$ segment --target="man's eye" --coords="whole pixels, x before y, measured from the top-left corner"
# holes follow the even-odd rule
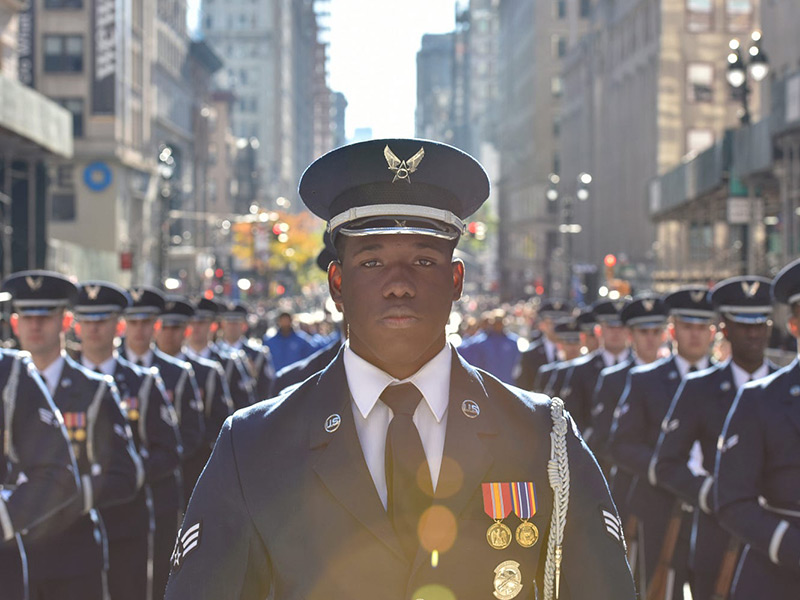
[[[435,265],[435,262],[431,260],[422,258],[424,259],[418,259],[416,263],[422,266],[431,266]]]
[[[372,260],[365,261],[361,263],[361,266],[369,268],[379,266],[379,261],[374,259]]]

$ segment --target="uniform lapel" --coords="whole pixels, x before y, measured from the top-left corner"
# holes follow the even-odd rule
[[[486,438],[498,433],[492,414],[492,407],[482,380],[476,371],[454,351],[451,372],[450,395],[447,416],[447,425],[442,464],[434,498],[434,504],[444,506],[457,519],[469,501],[479,490],[494,459]],[[430,556],[429,551],[419,548],[413,568],[418,569]],[[476,414],[471,405],[464,406],[465,401],[471,401],[479,406],[479,413],[476,417],[467,416]]]
[[[402,560],[407,560],[378,494],[366,464],[356,430],[352,411],[350,394],[344,368],[342,351],[319,377],[309,404],[314,407],[309,421],[311,450],[315,453],[314,470],[334,497],[380,540],[395,552]],[[338,426],[331,432],[326,431],[326,422],[332,430],[334,424],[328,419],[336,415],[340,418]]]
[[[73,369],[65,357],[59,381],[56,387],[53,399],[57,406],[61,409],[71,411],[76,410],[68,400],[72,397],[73,377]]]
[[[795,358],[790,374],[788,385],[788,389],[784,388],[783,401],[787,406],[787,411],[790,418],[798,432],[800,432],[800,361]]]

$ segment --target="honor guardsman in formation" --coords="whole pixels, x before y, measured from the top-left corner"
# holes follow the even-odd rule
[[[104,596],[104,580],[106,536],[97,510],[130,501],[144,482],[144,468],[134,445],[114,379],[87,369],[67,356],[63,349],[62,334],[68,324],[66,311],[76,299],[78,291],[74,284],[60,274],[44,271],[23,271],[10,276],[3,284],[3,290],[10,293],[16,314],[13,322],[23,350],[29,351],[33,361],[64,420],[80,477],[81,495],[55,516],[55,530],[51,532],[48,522],[42,525],[48,529],[46,537],[24,539],[29,571],[30,597],[39,600],[101,600]]]
[[[77,467],[73,458],[63,419],[28,354],[0,349],[0,473],[0,587],[4,600],[28,600],[26,557],[20,534],[28,531],[46,536],[46,520],[59,512],[78,497],[80,486]]]
[[[538,371],[534,382],[533,391],[543,392],[552,374],[562,365],[580,357],[583,346],[581,339],[582,335],[581,326],[576,317],[566,317],[555,324],[554,331],[557,349],[557,360],[544,365]]]
[[[714,508],[722,525],[742,542],[743,547],[732,583],[731,599],[769,598],[773,600],[796,599],[800,590],[800,365],[796,358],[791,364],[771,375],[743,386],[736,397],[718,440],[713,485]],[[772,296],[776,301],[790,306],[789,329],[796,338],[800,335],[800,261],[795,261],[784,268],[772,282]]]
[[[571,304],[561,300],[552,300],[544,303],[539,307],[538,312],[539,319],[538,326],[542,334],[538,340],[532,343],[531,347],[522,354],[514,373],[515,385],[525,390],[533,390],[538,373],[542,367],[555,362],[559,360],[556,344],[556,338],[554,330],[556,323],[560,320],[568,318],[572,309]]]
[[[451,256],[468,216],[488,197],[488,179],[477,161],[454,148],[427,140],[395,139],[364,142],[336,149],[311,165],[301,179],[300,194],[310,210],[327,221],[339,255],[327,272],[332,300],[342,307],[350,326],[347,344],[328,367],[283,395],[238,412],[227,420],[207,466],[196,487],[175,546],[167,600],[364,598],[494,598],[634,599],[634,590],[619,519],[602,474],[561,402],[513,388],[464,362],[446,341],[445,329],[452,303],[461,296],[465,265]]]

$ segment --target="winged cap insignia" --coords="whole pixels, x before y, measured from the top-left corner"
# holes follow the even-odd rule
[[[749,285],[745,280],[741,282],[742,289],[746,297],[751,298],[756,294],[760,286],[760,282],[756,281]]]
[[[172,311],[175,307],[175,302],[170,301],[165,304],[165,311],[167,312]]]
[[[88,298],[93,301],[96,300],[99,294],[101,287],[100,285],[86,285],[84,287],[87,293]]]
[[[645,310],[645,311],[650,312],[654,309],[655,301],[650,299],[642,300],[642,304]]]
[[[559,301],[557,301],[553,303],[553,307],[556,311],[560,311],[562,308],[562,303]]]
[[[621,300],[613,303],[613,305],[617,313],[619,313],[624,307],[625,302]]]
[[[137,288],[133,288],[130,290],[130,294],[132,298],[135,302],[137,302],[141,301],[144,291],[144,290]]]
[[[44,277],[38,277],[26,276],[25,280],[28,286],[31,291],[35,291],[39,289],[42,285],[44,281]]]
[[[694,291],[690,292],[690,296],[691,300],[695,303],[699,303],[703,300],[706,295],[706,292],[701,290],[696,290],[698,291]]]
[[[420,148],[419,151],[407,160],[402,160],[386,145],[384,149],[384,156],[387,162],[389,170],[394,171],[395,174],[392,183],[394,183],[398,180],[406,180],[410,185],[410,174],[416,171],[425,154],[424,148]]]

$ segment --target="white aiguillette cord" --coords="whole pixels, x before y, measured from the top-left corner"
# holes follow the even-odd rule
[[[559,398],[553,398],[551,404],[551,415],[553,422],[553,428],[551,432],[551,455],[548,465],[548,475],[550,484],[554,494],[545,570],[544,600],[557,600],[559,595],[563,539],[569,500],[569,492],[570,480],[566,438],[568,427],[567,419],[564,413],[564,402]]]

